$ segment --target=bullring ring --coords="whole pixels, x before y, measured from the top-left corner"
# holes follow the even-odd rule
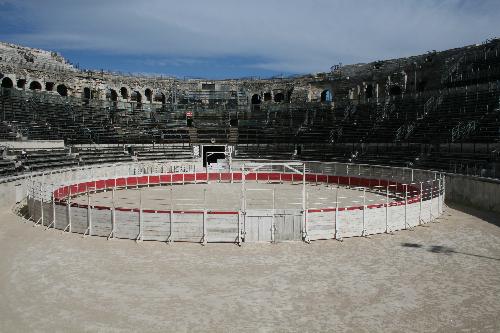
[[[214,172],[192,162],[176,163],[175,168],[167,163],[122,165],[85,169],[78,169],[42,175],[41,179],[28,182],[27,201],[29,216],[35,223],[56,229],[87,235],[170,242],[181,241],[206,243],[213,242],[228,242],[240,244],[244,242],[308,241],[322,239],[337,239],[383,233],[412,228],[435,219],[443,213],[445,179],[438,173],[411,169],[318,162],[267,162],[237,161],[227,170]],[[54,181],[61,177],[67,179],[62,184]],[[219,203],[207,198],[207,191],[210,198],[219,197]],[[192,172],[171,172],[180,169]]]

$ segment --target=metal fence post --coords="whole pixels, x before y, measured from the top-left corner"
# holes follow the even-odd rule
[[[423,184],[424,183],[420,182],[420,192],[419,199],[420,203],[419,204],[419,225],[421,225],[422,219],[422,210],[423,192]]]
[[[363,187],[363,204],[362,221],[362,236],[366,236],[366,231],[365,224],[366,222],[365,217],[366,219],[365,212],[367,207],[366,204],[366,189],[367,188]]]
[[[438,218],[440,214],[440,210],[441,202],[440,204],[441,198],[441,179],[439,176],[438,181],[438,194],[437,199],[438,197],[437,204],[437,216]]]
[[[203,235],[202,244],[205,245],[207,244],[207,224],[206,226],[207,221],[207,217],[206,198],[206,189],[203,189],[203,208],[204,206],[203,215]]]
[[[83,236],[84,236],[88,233],[89,236],[91,236],[92,218],[92,213],[90,195],[88,187],[87,189],[87,229],[84,233]]]
[[[309,239],[307,233],[307,217],[306,196],[306,165],[307,164],[303,163],[303,167],[302,188],[302,199],[303,219],[303,239],[304,241],[309,243]]]
[[[429,218],[429,222],[432,222],[432,208],[433,192],[433,181],[430,181],[431,186],[430,189],[430,201]]]
[[[338,239],[338,223],[339,205],[339,194],[340,188],[337,184],[336,193],[336,199],[335,218],[335,223],[334,238],[337,239]]]
[[[116,214],[115,199],[115,195],[116,179],[115,180],[115,187],[113,188],[112,189],[112,197],[111,216],[111,231],[107,238],[109,240],[110,238],[114,238],[116,230]]]
[[[275,213],[276,215],[275,208],[275,187],[273,184],[272,195],[272,215],[271,234],[271,242],[275,242],[275,234],[276,228]]]
[[[170,187],[170,226],[170,230],[169,235],[167,239],[167,243],[172,243],[173,239],[173,214],[174,216],[173,207],[173,198],[172,187]]]
[[[67,199],[67,208],[68,220],[68,224],[64,230],[65,231],[72,232],[71,223],[72,223],[71,210],[71,186],[69,186],[69,189]]]
[[[136,241],[142,241],[143,239],[143,216],[142,197],[142,190],[143,189],[139,188],[139,233],[136,239]]]
[[[407,229],[408,228],[407,217],[408,198],[408,184],[404,184],[405,186],[405,217],[405,229]]]
[[[385,232],[388,233],[388,223],[389,201],[389,185],[387,185],[386,190],[386,202],[385,219]]]

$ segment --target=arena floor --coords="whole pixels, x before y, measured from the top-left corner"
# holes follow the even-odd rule
[[[201,209],[218,210],[239,210],[241,206],[241,183],[215,183],[211,184],[192,184],[144,188],[140,190],[135,189],[117,190],[115,194],[115,207],[138,208],[141,195],[143,209],[162,210],[197,210]],[[250,182],[246,185],[246,193],[247,209],[273,209],[273,188],[275,200],[275,209],[302,209],[302,185],[289,183],[275,184]],[[330,208],[335,207],[337,186],[316,185],[306,184],[306,190],[308,197],[308,208]],[[339,194],[339,207],[356,206],[363,206],[363,190],[341,187]],[[90,194],[91,204],[101,206],[112,206],[112,195],[111,191]],[[367,191],[365,201],[367,205],[385,203],[386,199],[385,193],[378,193]],[[87,195],[81,195],[72,201],[77,203],[87,204]]]
[[[270,331],[401,332],[499,332],[500,325],[500,217],[483,214],[479,218],[449,207],[439,222],[389,235],[315,242],[311,243],[245,244],[241,247],[228,244],[200,244],[146,242],[138,243],[128,240],[113,240],[45,230],[26,223],[9,211],[0,211],[0,332],[39,332],[217,331],[266,332]]]

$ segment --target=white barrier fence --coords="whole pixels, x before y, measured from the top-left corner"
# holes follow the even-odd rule
[[[265,242],[297,240],[337,239],[408,229],[433,220],[442,214],[444,201],[444,178],[438,173],[413,169],[333,163],[305,162],[305,178],[301,173],[289,170],[283,165],[288,162],[266,164],[260,160],[261,167],[248,173],[240,171],[254,161],[239,162],[232,164],[230,170],[210,172],[195,162],[157,163],[136,163],[72,169],[48,173],[29,180],[27,184],[28,212],[35,223],[48,227],[81,234],[142,240],[206,242]],[[141,198],[134,208],[115,207],[114,201],[108,206],[99,206],[90,202],[90,194],[95,192],[110,191],[114,194],[116,189],[140,189],[146,187],[211,182],[227,182],[231,183],[264,182],[323,184],[335,193],[335,200],[329,205],[317,207],[307,201],[307,193],[298,196],[305,204],[295,209],[285,209],[274,205],[274,190],[272,196],[272,207],[250,207],[245,205],[249,199],[248,189],[242,191],[240,210],[209,210],[201,205],[200,209],[186,210],[176,209],[173,204],[162,210],[144,209]],[[345,188],[357,191],[357,203],[346,205],[342,194]],[[73,197],[86,195],[88,204],[75,204]],[[370,201],[366,193],[375,193],[379,198],[377,202]]]

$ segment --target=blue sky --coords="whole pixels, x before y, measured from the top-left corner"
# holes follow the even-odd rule
[[[264,77],[327,71],[331,66],[340,62],[347,64],[406,56],[482,42],[487,38],[500,36],[499,18],[500,0],[362,0],[358,1],[328,0],[204,0],[150,0],[98,0],[75,1],[69,0],[0,0],[1,40],[60,52],[69,60],[82,68],[116,70],[137,73],[150,73],[188,77],[224,78],[252,76]]]

